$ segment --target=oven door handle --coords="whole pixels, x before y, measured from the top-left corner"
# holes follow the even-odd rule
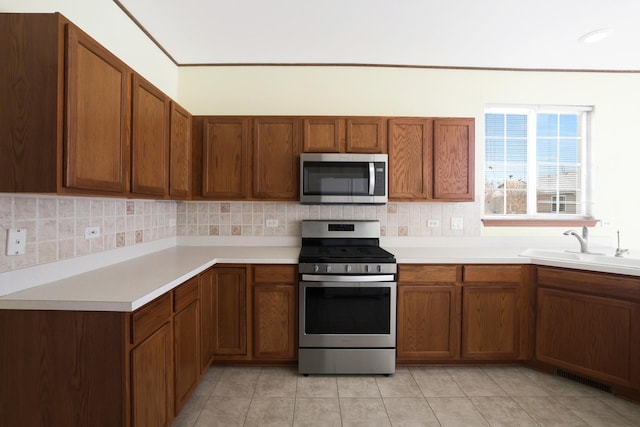
[[[302,274],[302,280],[312,282],[392,282],[396,280],[393,274],[385,275],[324,275],[306,274]]]

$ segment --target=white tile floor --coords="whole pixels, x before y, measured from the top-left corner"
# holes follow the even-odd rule
[[[293,368],[211,367],[174,423],[174,427],[193,426],[371,426],[563,426],[604,426],[609,427],[640,426],[640,405],[617,398],[610,394],[564,379],[521,367],[434,367],[398,368],[394,376],[299,376]]]

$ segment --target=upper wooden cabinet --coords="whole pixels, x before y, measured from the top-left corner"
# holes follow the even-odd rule
[[[326,117],[310,117],[303,119],[303,152],[338,153],[342,152],[351,153],[386,153],[386,117],[356,117],[348,118]]]
[[[151,84],[135,73],[133,79],[132,118],[132,144],[131,155],[132,169],[131,192],[161,197],[168,193],[169,179],[169,156],[170,152],[169,141],[170,99]]]
[[[203,127],[202,168],[202,196],[209,198],[230,199],[242,199],[248,197],[249,193],[248,183],[250,179],[249,168],[249,153],[251,137],[250,130],[251,122],[250,118],[218,117],[207,117],[204,121]]]
[[[389,120],[389,138],[388,142],[389,160],[389,199],[401,201],[422,201],[429,200],[470,201],[474,199],[474,119],[460,118],[431,119],[427,118],[398,118]]]
[[[191,181],[192,157],[191,136],[192,118],[188,111],[181,107],[176,103],[171,101],[170,126],[170,158],[169,181],[169,194],[171,198],[180,199],[188,199],[191,195]]]
[[[434,164],[434,181],[433,198],[439,200],[473,200],[474,196],[475,120],[470,118],[443,118],[434,120],[433,160]]]
[[[297,200],[299,196],[299,155],[300,151],[299,132],[300,119],[287,117],[271,118],[265,118],[253,119],[253,179],[252,196],[257,199],[284,200]]]
[[[66,50],[67,54],[66,119],[64,152],[66,165],[64,185],[75,189],[125,192],[128,188],[127,184],[129,160],[129,133],[130,71],[126,65],[88,36],[72,25],[67,25]]]
[[[397,199],[430,199],[434,196],[432,191],[433,183],[433,121],[429,119],[390,119],[389,124],[389,197]]]
[[[133,72],[127,65],[61,15],[56,14],[0,14],[0,55],[8,66],[0,68],[0,171],[0,191],[128,196],[132,194],[162,198],[169,197],[170,118],[168,97]],[[176,197],[184,198],[184,183],[176,185]],[[177,163],[185,163],[179,157]]]

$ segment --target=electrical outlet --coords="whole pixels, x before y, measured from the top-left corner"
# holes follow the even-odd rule
[[[461,217],[455,217],[451,218],[451,229],[454,230],[462,230],[463,228],[463,218]]]
[[[277,227],[278,225],[278,220],[276,219],[267,219],[266,222],[266,227]]]
[[[440,227],[440,221],[436,219],[431,219],[427,221],[427,227],[433,228],[436,227]]]
[[[176,219],[172,219],[174,218],[170,219],[169,218],[168,225],[171,227],[176,226]]]
[[[7,244],[6,253],[8,256],[23,255],[26,253],[26,235],[27,231],[24,227],[20,229],[7,229]]]
[[[100,227],[96,226],[92,226],[90,227],[86,227],[85,230],[85,239],[89,239],[96,238],[100,236]]]

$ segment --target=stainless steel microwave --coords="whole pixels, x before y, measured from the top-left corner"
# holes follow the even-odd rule
[[[387,181],[388,173],[388,154],[349,154],[327,153],[303,153],[300,157],[300,202],[304,204],[385,204],[388,199],[388,185]]]

